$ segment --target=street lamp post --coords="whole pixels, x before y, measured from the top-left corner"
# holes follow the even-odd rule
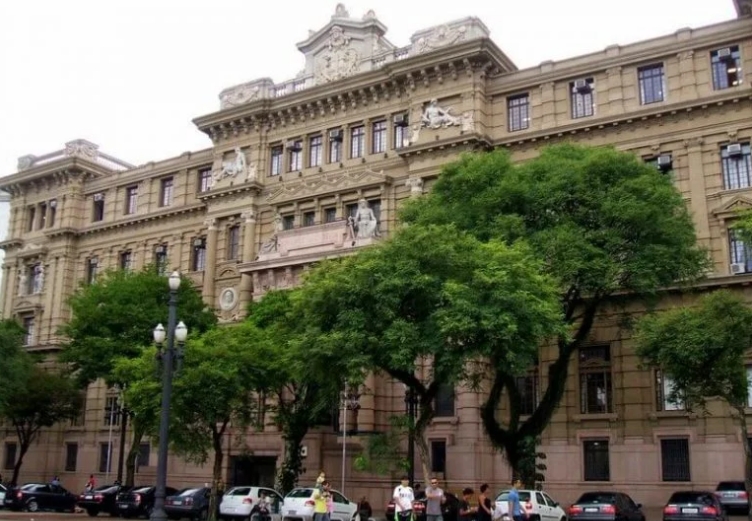
[[[125,385],[120,388],[120,398],[119,396],[121,421],[120,428],[120,436],[119,455],[116,482],[120,484],[123,484],[123,473],[125,453],[125,445],[127,430],[127,425],[129,412],[125,405],[124,395]]]
[[[340,492],[345,495],[346,469],[347,445],[347,413],[348,409],[355,411],[359,408],[359,401],[360,395],[355,391],[348,390],[348,384],[345,384],[345,389],[342,396],[342,410],[343,414],[342,421],[342,460],[341,487]],[[357,423],[353,425],[357,428]]]
[[[416,412],[417,396],[415,392],[411,387],[405,386],[405,397],[406,411],[408,418],[408,453],[407,457],[408,461],[408,477],[410,486],[414,486],[415,470],[414,466],[415,456],[415,447],[414,428]]]
[[[183,322],[177,324],[177,295],[180,284],[180,274],[175,270],[169,277],[169,304],[168,323],[167,332],[160,323],[154,330],[154,340],[160,350],[158,356],[162,363],[163,373],[161,411],[155,498],[154,506],[151,517],[151,521],[167,521],[167,516],[164,510],[164,503],[166,492],[166,484],[170,406],[172,387],[173,369],[182,354],[180,349],[175,347],[175,342],[181,345],[185,342],[187,335],[187,328]],[[164,342],[166,336],[167,346],[165,350],[160,349]]]

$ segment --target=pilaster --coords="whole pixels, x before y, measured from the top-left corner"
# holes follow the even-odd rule
[[[703,164],[702,150],[703,140],[700,138],[685,140],[684,145],[687,149],[688,165],[688,175],[690,187],[690,205],[696,228],[697,237],[702,244],[709,246],[710,234],[706,193],[706,185]]]
[[[243,229],[242,258],[242,262],[246,263],[253,261],[256,238],[256,214],[252,209],[242,213],[241,216],[244,220]],[[250,273],[243,273],[241,278],[240,293],[240,306],[242,310],[245,310],[252,299],[253,289],[253,281]]]
[[[366,378],[364,391],[361,395],[359,401],[359,408],[357,418],[357,427],[358,431],[371,432],[375,430],[375,406],[376,384],[376,379],[373,374],[369,374]]]
[[[215,290],[216,260],[217,256],[217,239],[218,235],[216,223],[216,219],[212,218],[208,218],[203,222],[207,226],[206,263],[203,288],[203,298],[205,303],[210,306],[214,306]]]
[[[617,66],[606,70],[605,100],[607,101],[608,105],[607,113],[613,115],[622,114],[624,111],[624,100],[622,71],[621,67]]]
[[[556,119],[555,84],[552,82],[548,82],[540,85],[540,109],[539,113],[542,115],[541,120],[541,128],[545,129],[555,127],[557,123]]]
[[[691,100],[696,99],[698,96],[696,83],[697,79],[694,60],[694,51],[691,50],[682,52],[677,55],[679,66],[680,94],[680,101]]]

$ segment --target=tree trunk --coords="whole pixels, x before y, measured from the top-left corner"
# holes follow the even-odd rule
[[[208,519],[212,521],[216,519],[218,500],[219,484],[222,478],[223,457],[224,455],[222,441],[227,422],[225,422],[220,430],[215,429],[213,433],[213,447],[215,455],[213,465],[212,483],[209,506]]]
[[[430,479],[432,466],[431,463],[431,456],[428,442],[425,435],[426,431],[434,416],[433,404],[432,403],[433,397],[428,401],[423,397],[420,404],[419,413],[414,426],[410,426],[413,431],[411,434],[418,449],[420,455],[422,472],[422,477],[425,482]]]
[[[123,485],[132,487],[134,485],[136,465],[140,450],[140,445],[146,429],[134,418],[132,423],[133,429],[133,437],[126,461],[126,473],[125,482]]]
[[[744,475],[745,481],[745,488],[748,498],[752,498],[752,449],[748,440],[749,435],[747,428],[747,422],[745,412],[745,405],[735,407],[739,415],[740,427],[745,458],[745,471]],[[752,507],[748,512],[748,520],[752,521]]]
[[[11,484],[16,485],[18,484],[18,479],[23,462],[23,460],[36,436],[39,428],[32,427],[22,424],[17,424],[15,427],[16,432],[19,442],[19,448],[20,450],[18,458],[14,466]]]
[[[306,424],[303,423],[289,426],[289,432],[283,434],[283,438],[285,442],[285,456],[278,477],[278,489],[284,496],[296,486],[298,478],[302,472],[303,465],[301,453],[301,445],[304,438],[307,433],[308,429]]]

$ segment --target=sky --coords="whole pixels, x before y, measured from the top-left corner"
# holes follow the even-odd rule
[[[294,77],[303,67],[305,61],[295,45],[328,22],[338,2],[331,0],[3,0],[0,9],[0,176],[15,173],[17,158],[26,154],[40,155],[64,148],[64,143],[82,137],[100,145],[100,150],[137,165],[212,146],[209,139],[195,128],[191,119],[219,110],[218,94],[224,88],[265,76],[278,82]],[[386,36],[398,48],[408,44],[410,36],[418,30],[467,16],[477,16],[487,25],[496,44],[521,68],[601,50],[611,44],[625,44],[672,33],[683,27],[698,27],[736,18],[732,0],[581,0],[566,2],[559,0],[516,1],[464,0],[455,2],[419,0],[350,0],[343,2],[352,17],[361,18],[370,8],[389,29]]]

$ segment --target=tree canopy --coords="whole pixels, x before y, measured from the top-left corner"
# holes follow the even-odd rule
[[[570,358],[590,333],[597,314],[615,292],[627,291],[637,298],[678,282],[689,281],[702,276],[709,265],[706,252],[697,246],[693,224],[681,195],[670,178],[633,155],[611,149],[562,144],[541,149],[540,157],[515,165],[504,151],[466,155],[444,168],[430,193],[407,204],[402,212],[402,220],[410,226],[451,223],[482,241],[500,240],[508,244],[523,241],[543,264],[545,272],[554,278],[560,291],[562,323],[568,327],[568,334],[559,335],[557,359],[549,367],[548,384],[533,414],[523,422],[520,418],[520,395],[515,389],[514,366],[497,366],[487,399],[482,409],[484,427],[494,445],[504,450],[516,471],[526,440],[540,436],[563,397]],[[497,409],[505,392],[510,402],[510,417],[506,425],[498,419]]]
[[[0,416],[2,416],[5,407],[16,389],[23,386],[26,381],[26,376],[33,363],[32,359],[23,346],[24,330],[17,321],[10,319],[0,321],[0,357],[3,369],[0,373]]]

